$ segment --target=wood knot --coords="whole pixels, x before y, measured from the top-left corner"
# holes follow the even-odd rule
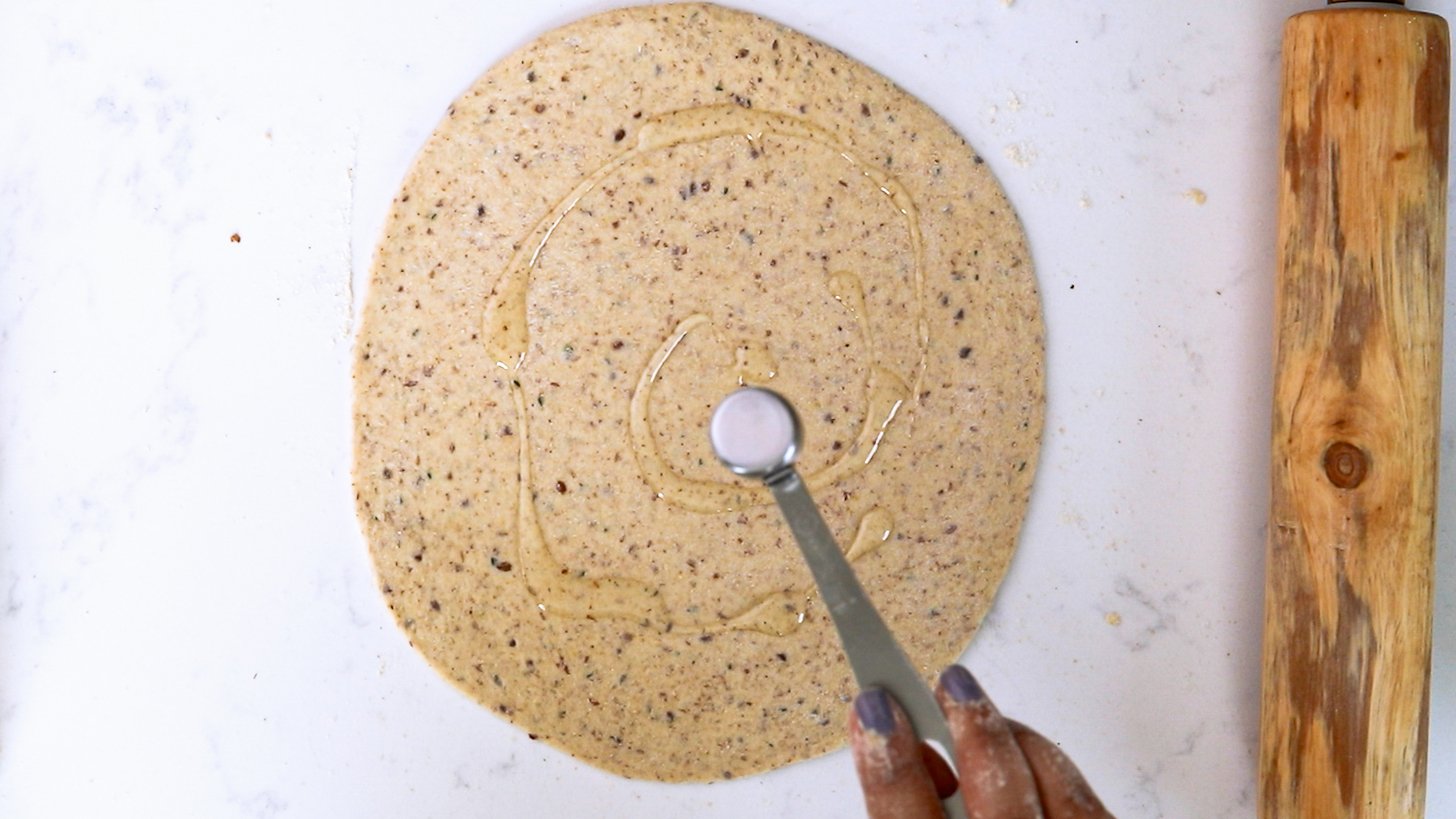
[[[1338,488],[1348,490],[1357,488],[1366,478],[1369,468],[1369,458],[1359,447],[1345,441],[1336,441],[1326,449],[1323,460],[1325,473],[1330,482]]]

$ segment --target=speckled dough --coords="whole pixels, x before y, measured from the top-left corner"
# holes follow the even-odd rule
[[[733,478],[712,457],[705,430],[713,405],[740,383],[766,384],[790,397],[806,424],[802,470],[873,598],[927,678],[960,655],[987,609],[1013,552],[1035,465],[1043,407],[1042,326],[1034,278],[1016,216],[978,156],[934,113],[877,74],[828,47],[753,15],[697,4],[615,10],[549,32],[491,69],[451,107],[402,185],[378,250],[356,356],[356,485],[359,512],[385,598],[414,645],[449,680],[522,729],[596,766],[628,776],[673,781],[745,776],[840,746],[853,685],[833,630],[792,541],[762,488]]]

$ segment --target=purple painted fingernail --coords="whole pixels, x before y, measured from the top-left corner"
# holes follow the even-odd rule
[[[888,694],[880,689],[871,689],[863,692],[856,698],[854,708],[862,728],[884,735],[893,733],[895,726],[893,706]]]
[[[985,699],[985,693],[979,684],[968,670],[958,665],[953,665],[944,671],[940,678],[941,686],[952,699],[959,703],[977,703]]]

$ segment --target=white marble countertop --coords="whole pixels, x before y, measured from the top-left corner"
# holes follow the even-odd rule
[[[0,7],[0,814],[7,817],[634,816],[826,816],[863,812],[845,752],[730,784],[675,786],[619,780],[540,745],[460,695],[411,650],[376,591],[349,488],[351,343],[372,249],[397,183],[452,98],[507,51],[604,3],[426,0],[408,4],[7,3]],[[967,662],[1005,710],[1060,740],[1119,817],[1252,816],[1268,449],[1278,46],[1282,19],[1312,2],[1150,2],[734,0],[843,49],[929,102],[987,156],[1024,220],[1043,287],[1048,333],[1049,413],[1040,472],[1020,552]],[[1455,815],[1456,723],[1456,399],[1456,355],[1447,355],[1428,815]],[[1411,3],[1450,16],[1456,1]]]

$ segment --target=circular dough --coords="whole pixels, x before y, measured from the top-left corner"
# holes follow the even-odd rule
[[[829,47],[760,17],[704,4],[612,10],[547,33],[489,70],[449,110],[401,186],[378,250],[357,348],[355,482],[360,516],[385,598],[415,647],[449,680],[512,723],[594,765],[627,776],[673,781],[738,777],[823,753],[843,743],[846,705],[855,689],[834,631],[796,549],[763,487],[733,476],[714,458],[706,432],[713,407],[741,383],[768,386],[792,400],[805,425],[800,468],[880,611],[928,678],[960,655],[991,602],[1014,548],[1035,465],[1043,408],[1042,325],[1034,278],[1018,219],[983,162],[941,118],[884,78]]]

